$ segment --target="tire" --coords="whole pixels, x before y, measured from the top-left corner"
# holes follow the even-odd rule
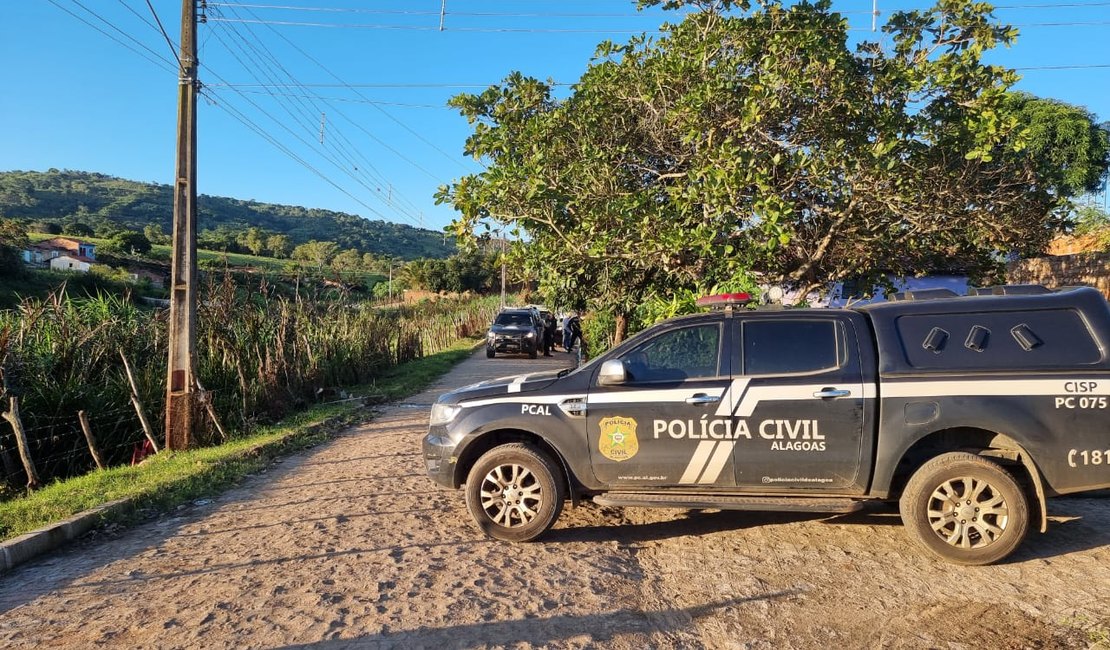
[[[538,345],[533,345],[530,349],[528,353],[530,358],[535,360],[538,356]]]
[[[954,452],[935,457],[924,464],[912,475],[900,499],[901,518],[909,534],[931,554],[949,562],[962,565],[983,565],[996,562],[1010,555],[1024,540],[1029,528],[1029,504],[1027,494],[1005,468],[985,458],[970,453]]]
[[[486,357],[489,358],[494,358],[496,354],[495,350],[487,347],[486,350]]]
[[[496,539],[513,542],[528,542],[536,539],[550,528],[559,516],[567,492],[559,468],[549,457],[527,444],[513,443],[495,447],[481,456],[469,472],[465,489],[467,507],[478,526],[485,534]]]

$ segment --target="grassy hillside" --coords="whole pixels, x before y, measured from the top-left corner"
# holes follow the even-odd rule
[[[169,185],[136,182],[90,172],[50,170],[46,172],[20,171],[0,172],[0,216],[58,223],[83,223],[94,228],[111,221],[130,230],[142,231],[147,224],[158,224],[166,234],[172,231],[173,191]],[[202,230],[229,229],[239,231],[254,227],[288,235],[295,245],[314,240],[336,242],[340,248],[413,259],[424,257],[445,258],[455,251],[454,243],[438,232],[380,220],[372,221],[352,214],[298,206],[269,204],[201,194],[198,198],[198,219]]]

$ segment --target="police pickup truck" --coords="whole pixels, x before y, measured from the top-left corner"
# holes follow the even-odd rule
[[[898,501],[904,526],[923,549],[954,564],[987,564],[1005,558],[1022,542],[1031,524],[1047,529],[1046,497],[1110,487],[1110,308],[1101,294],[1087,287],[1053,292],[1033,285],[977,289],[969,296],[923,294],[852,309],[753,310],[740,307],[748,296],[735,293],[701,300],[726,305],[722,310],[672,319],[651,327],[580,368],[484,382],[446,393],[434,404],[422,451],[428,474],[441,485],[465,489],[467,507],[484,533],[505,541],[532,541],[554,525],[565,500],[591,499],[601,505],[703,509],[768,510],[843,513],[861,509],[867,501]]]

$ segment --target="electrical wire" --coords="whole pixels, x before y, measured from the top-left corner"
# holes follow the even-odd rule
[[[244,90],[243,92],[254,94],[261,94],[276,95],[290,97],[297,97],[309,99],[314,98],[330,102],[369,104],[375,104],[405,108],[413,108],[447,110],[455,110],[445,105],[404,103],[373,99],[313,95],[309,94],[299,95],[295,93],[268,92],[264,91]]]
[[[55,0],[46,0],[51,4],[63,11],[122,46],[141,56],[148,61],[168,71],[177,72],[173,62],[159,54],[139,41],[94,12],[81,5],[87,11],[126,36],[131,40],[139,44],[142,50],[137,49],[67,8]]]
[[[387,111],[379,106],[372,105],[375,109],[400,126],[421,141],[466,171],[471,171],[456,158],[443,150]],[[310,61],[316,65],[338,82],[349,88],[350,86],[343,79],[322,63],[280,32],[270,26],[270,30]],[[443,181],[427,170],[412,162],[414,166],[427,174],[438,182],[443,183]],[[359,92],[355,91],[356,95],[363,96]],[[370,133],[362,129],[368,134]]]
[[[392,185],[367,157],[340,131],[333,129],[331,133],[340,140],[343,156],[354,169],[361,171],[368,169],[372,170],[373,182],[391,187]],[[298,80],[291,74],[256,34],[251,31],[253,40],[238,34],[245,43],[263,57],[268,57],[274,67],[281,70],[284,75],[292,81],[299,84]],[[339,110],[335,107],[302,88],[308,94],[308,98],[312,103],[311,110],[321,114],[326,113],[316,101],[323,101],[325,107],[332,108],[334,113]],[[401,206],[396,205],[391,199],[383,202],[390,207],[396,209]],[[312,128],[315,128],[315,114],[307,116],[312,123]],[[407,215],[416,223],[417,219],[416,215]],[[362,163],[355,163],[354,157],[361,159]],[[327,143],[331,143],[333,138],[329,138]],[[232,30],[238,33],[233,26]],[[303,106],[306,102],[300,102]],[[377,187],[378,192],[382,191]]]
[[[444,31],[474,33],[541,33],[564,34],[608,34],[631,35],[643,33],[643,30],[568,28],[520,28],[498,27],[441,27],[437,25],[399,25],[356,23],[329,23],[302,21],[283,21],[256,19],[209,18],[210,21],[247,23],[268,25],[352,29],[403,31]],[[761,28],[751,27],[747,31],[771,31],[785,33],[806,33],[818,31],[872,31],[868,28],[847,27],[843,28]]]
[[[359,166],[353,159],[351,152],[340,147],[332,145],[332,139],[327,139],[328,145],[321,144],[322,147],[330,147],[334,154],[344,159],[345,164],[337,162],[334,158],[330,158],[321,151],[317,150],[323,157],[358,183],[371,192],[371,195],[380,200],[387,206],[396,210],[415,224],[419,222],[415,215],[407,214],[398,206],[384,200],[374,194],[376,188],[372,187],[355,175],[351,170],[360,170]],[[264,54],[256,47],[252,41],[241,34],[235,33],[239,38],[256,52],[260,58],[268,55],[278,69],[279,67],[290,79],[294,78],[268,50]],[[248,58],[252,58],[254,64],[261,70],[261,74],[268,77],[271,81],[277,73],[274,70],[274,65],[270,65],[269,69],[260,61],[251,57],[246,51],[240,48]],[[316,118],[304,104],[304,102],[300,102],[301,116],[307,118],[308,122],[306,128],[311,133],[316,127]],[[298,120],[297,116],[291,110],[283,101],[278,103],[294,120]],[[390,185],[375,168],[375,172],[380,178],[374,182]],[[233,56],[249,71],[250,67],[245,63],[232,51]],[[227,46],[220,36],[216,37]],[[374,213],[385,218],[379,211]],[[347,144],[353,147],[349,140],[346,140]],[[367,159],[366,164],[373,168]],[[302,144],[308,144],[302,138]],[[316,149],[314,145],[309,148]],[[345,139],[345,135],[340,138]],[[380,192],[380,187],[376,191]],[[249,98],[243,97],[249,101]]]
[[[176,47],[163,26],[161,21],[150,0],[146,0],[146,3],[156,23],[159,30],[164,38],[179,66],[183,68],[180,57],[178,55]]]

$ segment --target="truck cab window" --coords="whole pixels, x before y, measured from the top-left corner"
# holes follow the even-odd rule
[[[807,373],[838,368],[841,364],[841,357],[837,323],[831,320],[798,320],[770,319],[744,322],[742,329],[744,375],[785,374]]]
[[[720,328],[717,323],[668,331],[655,337],[621,357],[631,381],[635,382],[680,381],[688,379],[717,377],[720,342]]]

